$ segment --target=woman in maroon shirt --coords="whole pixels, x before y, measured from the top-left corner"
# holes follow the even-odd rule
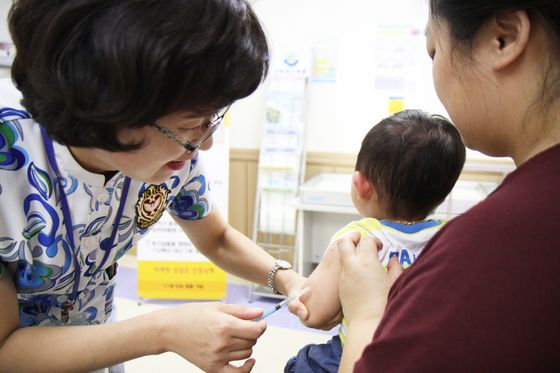
[[[404,272],[394,264],[387,274],[377,260],[374,242],[364,239],[356,247],[350,240],[338,242],[343,268],[340,279],[340,290],[344,313],[349,320],[349,329],[340,372],[473,372],[560,371],[560,292],[558,288],[560,269],[560,122],[560,2],[556,0],[504,0],[498,1],[430,0],[431,12],[427,30],[427,51],[433,62],[433,77],[437,93],[468,147],[492,156],[510,156],[518,166],[489,197],[469,211],[452,221],[435,236],[413,266]]]

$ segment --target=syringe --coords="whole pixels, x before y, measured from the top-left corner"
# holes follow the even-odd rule
[[[267,317],[277,311],[284,306],[288,304],[293,300],[298,298],[306,293],[310,290],[310,287],[306,287],[297,292],[278,303],[272,308],[263,313],[262,315],[254,319],[254,321],[258,321]]]

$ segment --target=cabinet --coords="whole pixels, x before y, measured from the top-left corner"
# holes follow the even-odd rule
[[[351,221],[359,219],[360,215],[353,205],[350,194],[351,174],[337,174],[323,173],[312,178],[301,186],[299,192],[299,197],[296,203],[297,218],[296,241],[296,264],[298,272],[306,276],[310,274],[322,258],[324,249],[328,246],[332,235]]]

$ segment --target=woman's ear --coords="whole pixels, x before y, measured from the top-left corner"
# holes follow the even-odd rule
[[[522,9],[517,11],[509,12],[496,16],[492,25],[494,61],[492,66],[494,71],[501,70],[509,66],[519,59],[526,49],[529,41],[531,27],[531,23],[527,12]]]
[[[357,193],[357,197],[362,200],[366,200],[371,198],[373,196],[377,199],[377,194],[374,186],[372,182],[371,183],[363,173],[359,171],[355,171],[352,178],[352,182],[355,189]]]

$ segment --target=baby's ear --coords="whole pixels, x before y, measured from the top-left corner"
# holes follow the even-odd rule
[[[376,198],[377,196],[375,187],[361,171],[355,171],[352,178],[352,182],[355,189],[357,193],[359,199],[365,200],[371,198],[373,194]]]

